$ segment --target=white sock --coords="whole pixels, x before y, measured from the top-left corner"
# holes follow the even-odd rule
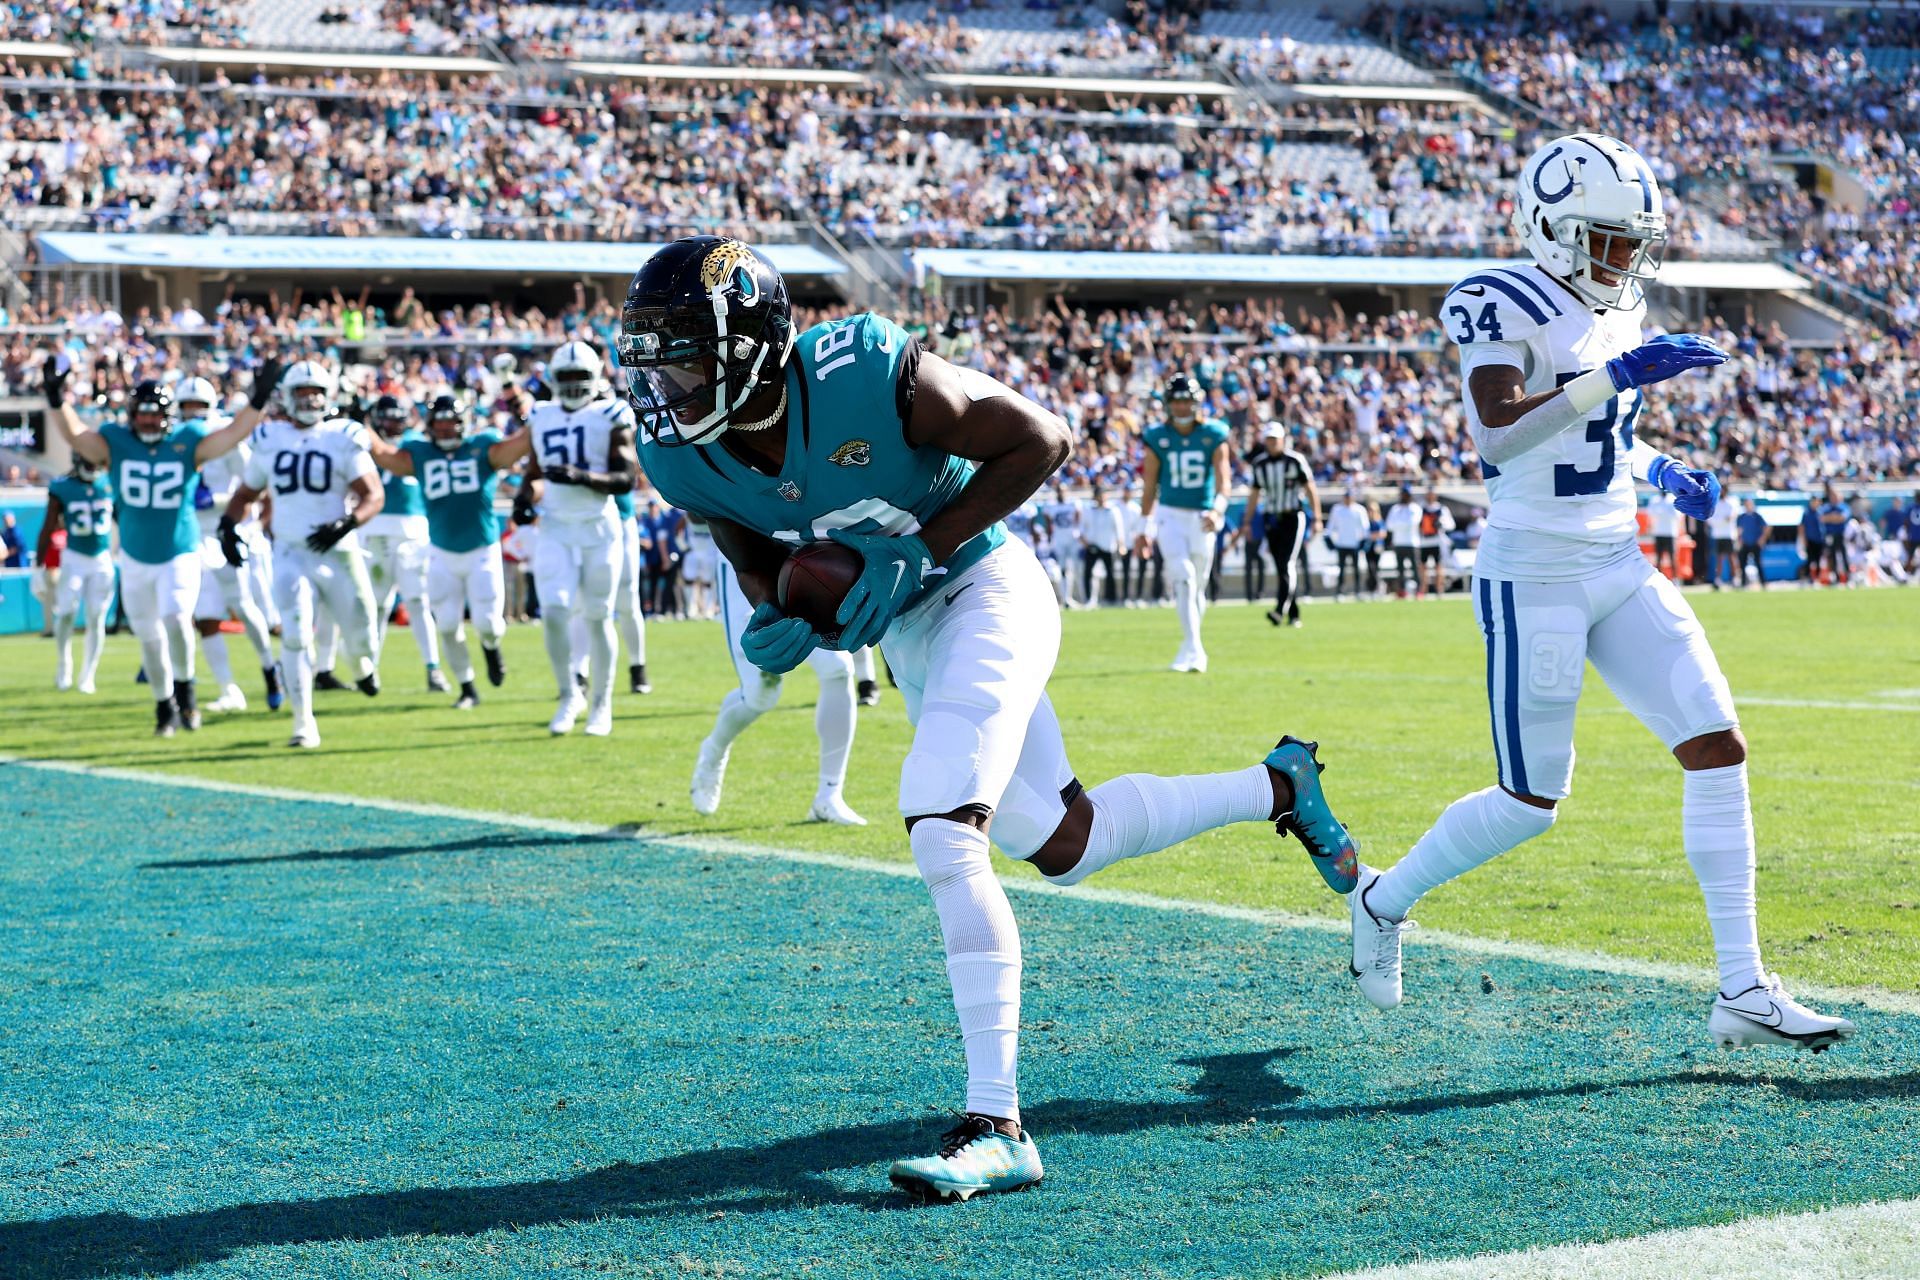
[[[312,717],[313,682],[316,669],[313,649],[288,647],[284,642],[287,637],[283,634],[282,658],[286,669],[285,688],[295,729],[311,721]]]
[[[572,652],[571,615],[554,609],[544,609],[542,617],[544,639],[560,698],[566,699],[574,687]]]
[[[70,614],[55,614],[52,625],[56,651],[56,677],[63,682],[71,681],[72,673],[71,643],[74,627],[74,616]],[[89,635],[89,648],[92,639]]]
[[[643,665],[646,661],[646,647],[644,618],[637,604],[619,611],[616,618],[620,637],[629,665]]]
[[[95,678],[103,652],[106,632],[106,607],[88,608],[85,626],[85,646],[80,680],[84,683],[91,683]]]
[[[853,682],[845,666],[837,666],[832,674],[821,677],[815,719],[816,733],[820,744],[819,781],[821,789],[838,792],[843,786],[856,726],[857,699]]]
[[[272,653],[271,636],[265,615],[259,607],[243,594],[239,593],[240,600],[236,610],[248,641],[253,647],[260,665],[264,669],[272,666],[274,661]]]
[[[155,622],[136,629],[144,669],[157,702],[169,698],[173,682],[173,670],[168,643],[161,625]]]
[[[1205,831],[1236,822],[1267,820],[1273,809],[1274,799],[1270,770],[1262,764],[1228,773],[1171,777],[1137,774],[1124,775],[1101,784],[1087,793],[1095,808],[1086,847],[1078,863],[1062,875],[1045,877],[1057,884],[1072,885],[1117,862],[1165,849]]]
[[[1201,584],[1193,574],[1189,573],[1176,579],[1174,586],[1175,602],[1183,633],[1183,655],[1195,656],[1203,652],[1200,639],[1201,617]]]
[[[445,653],[449,672],[456,684],[464,684],[473,681],[474,675],[470,652],[460,625],[457,621],[452,628],[440,631],[440,641]]]
[[[965,1047],[968,1081],[966,1111],[1018,1121],[1017,1062],[1021,961],[1019,932],[1003,888],[993,874],[987,834],[970,826],[942,818],[926,818],[914,823],[909,837],[915,861],[929,889],[940,921],[951,983]]]
[[[1385,872],[1367,889],[1366,906],[1376,918],[1402,920],[1426,892],[1541,834],[1552,827],[1558,811],[1528,805],[1496,786],[1462,797],[1451,804],[1397,864]]]
[[[873,646],[865,646],[853,652],[852,656],[855,680],[859,682],[871,682],[876,680],[876,670]]]
[[[334,667],[340,635],[339,627],[329,618],[325,618],[315,627],[315,642],[312,652],[312,669],[316,671],[331,671]]]
[[[172,677],[175,683],[193,683],[195,676],[195,633],[190,615],[182,614],[162,619],[161,626],[169,651]]]
[[[1746,765],[1684,772],[1683,843],[1688,860],[1700,884],[1715,947],[1722,991],[1731,996],[1763,982],[1763,971],[1757,936],[1755,875],[1756,855]]]
[[[429,666],[439,665],[438,640],[429,600],[425,597],[407,602],[409,624],[424,663]]]
[[[201,637],[202,645],[207,661],[207,665],[221,696],[229,686],[235,684],[230,664],[227,641],[223,633],[217,631]]]
[[[586,624],[590,679],[590,709],[597,714],[603,712],[612,704],[612,674],[617,642],[614,622],[611,617],[602,617],[597,620],[588,620]]]
[[[591,652],[590,628],[583,612],[576,612],[570,620],[569,640],[572,659],[572,669],[579,675],[589,675]]]

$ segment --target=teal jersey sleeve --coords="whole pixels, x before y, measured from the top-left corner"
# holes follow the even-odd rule
[[[195,454],[208,429],[203,420],[179,424],[156,445],[143,444],[124,424],[107,424],[100,432],[110,451],[109,475],[120,523],[122,551],[133,560],[156,565],[198,550],[201,535],[193,504],[199,475]]]
[[[494,508],[500,473],[493,468],[489,456],[490,448],[502,438],[497,432],[487,431],[463,440],[457,448],[447,451],[423,437],[404,437],[399,446],[412,458],[428,522],[431,546],[453,553],[472,551],[499,540],[500,523]]]
[[[104,475],[89,483],[69,476],[53,480],[48,491],[62,503],[62,521],[67,533],[67,549],[73,553],[91,556],[101,555],[109,549],[113,518],[112,493]]]
[[[632,489],[612,495],[618,519],[625,521],[634,519],[636,515],[635,497]]]
[[[639,444],[644,471],[666,501],[700,519],[727,519],[792,546],[826,539],[832,529],[899,534],[916,532],[961,492],[973,474],[973,463],[940,450],[909,446],[904,432],[920,355],[918,343],[895,323],[871,313],[819,324],[799,335],[788,369],[787,456],[780,475],[766,476],[739,462],[722,444],[665,448],[646,437]],[[1004,527],[997,523],[964,545],[943,567],[951,574],[967,567],[1004,540]]]
[[[420,516],[426,513],[425,499],[418,477],[400,476],[382,469],[380,473],[385,497],[381,515],[401,517]],[[398,447],[405,448],[410,440],[431,444],[424,437],[409,432],[397,442]]]
[[[1213,419],[1197,423],[1191,431],[1183,435],[1165,422],[1149,429],[1146,435],[1146,445],[1160,461],[1157,499],[1161,505],[1184,509],[1205,510],[1213,505],[1216,495],[1213,459],[1216,452],[1228,439],[1228,431],[1224,423]]]

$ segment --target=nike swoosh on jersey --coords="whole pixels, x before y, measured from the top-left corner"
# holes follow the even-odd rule
[[[1480,297],[1485,295],[1486,291],[1484,286],[1470,288],[1462,288],[1457,291],[1466,296]]]
[[[945,604],[951,606],[957,597],[970,587],[973,583],[966,583],[945,596]]]

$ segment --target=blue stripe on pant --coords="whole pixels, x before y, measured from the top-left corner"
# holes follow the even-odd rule
[[[1478,578],[1476,606],[1487,647],[1487,695],[1500,784],[1516,794],[1530,794],[1520,724],[1519,688],[1521,660],[1512,582],[1495,583]],[[1499,587],[1497,614],[1493,587]]]
[[[1490,730],[1496,755],[1497,774],[1502,785],[1508,785],[1506,758],[1500,731],[1495,681],[1497,639],[1495,635],[1490,581],[1484,579],[1476,579],[1476,614],[1485,638],[1487,650],[1486,689],[1490,719]]]

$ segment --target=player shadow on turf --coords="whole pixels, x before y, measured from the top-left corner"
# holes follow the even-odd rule
[[[137,864],[140,870],[184,870],[301,862],[377,860],[422,854],[439,854],[601,844],[634,843],[634,834],[618,829],[597,833],[515,833],[497,832],[436,842],[380,845],[307,850],[269,855],[157,860]]]
[[[904,1153],[927,1150],[947,1120],[928,1118],[839,1127],[748,1146],[691,1151],[642,1162],[622,1162],[575,1176],[478,1187],[432,1187],[231,1206],[155,1217],[105,1213],[0,1224],[0,1274],[25,1280],[85,1280],[131,1270],[146,1274],[181,1270],[252,1248],[406,1237],[471,1237],[487,1232],[624,1217],[677,1217],[703,1221],[718,1213],[753,1213],[836,1205],[873,1211],[913,1208],[916,1203],[878,1187],[881,1166]],[[1724,1084],[1739,1088],[1774,1087],[1801,1103],[1920,1095],[1920,1073],[1807,1082],[1743,1076],[1729,1070],[1671,1072],[1649,1077],[1325,1106],[1290,1106],[1305,1094],[1267,1071],[1270,1064],[1296,1051],[1281,1049],[1182,1060],[1200,1071],[1189,1101],[1063,1099],[1032,1107],[1027,1118],[1043,1135],[1130,1136],[1158,1129],[1245,1124],[1249,1120],[1282,1124],[1505,1105],[1510,1102],[1674,1085]],[[861,1189],[848,1190],[829,1174],[850,1170]]]

